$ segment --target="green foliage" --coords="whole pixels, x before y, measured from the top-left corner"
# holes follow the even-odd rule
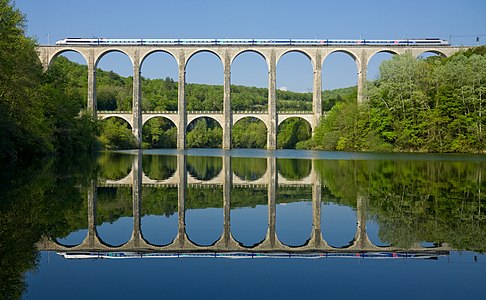
[[[142,134],[143,148],[176,148],[177,144],[177,129],[173,123],[167,119],[163,118],[152,118],[145,123],[143,127]]]
[[[232,148],[266,148],[267,138],[267,130],[265,124],[261,121],[255,118],[244,118],[235,124],[232,129]]]
[[[486,56],[476,54],[484,52],[479,48],[463,53],[458,53],[449,58],[432,58],[417,60],[409,54],[397,55],[392,59],[383,63],[380,68],[380,76],[377,81],[369,83],[366,89],[366,101],[360,105],[350,102],[344,102],[334,106],[316,130],[313,146],[320,149],[339,150],[398,151],[459,152],[484,152],[486,145],[484,127],[486,121],[483,111],[484,94],[486,90]]]
[[[18,157],[41,155],[56,152],[62,154],[91,150],[96,147],[95,135],[97,128],[95,121],[90,118],[88,114],[79,114],[81,107],[81,96],[67,84],[67,80],[64,73],[60,70],[55,68],[48,73],[44,73],[36,52],[36,43],[31,39],[25,37],[24,16],[7,0],[1,0],[0,5],[0,109],[0,161]]]
[[[208,118],[202,117],[193,122],[188,128],[187,139],[187,148],[221,148],[222,140],[222,129],[217,122],[212,119]]]
[[[298,118],[289,118],[280,124],[277,136],[277,148],[282,149],[295,149],[297,142],[305,141],[311,138],[311,129],[310,125],[305,120]]]
[[[109,118],[101,122],[101,133],[99,137],[99,141],[103,146],[104,149],[111,150],[115,150],[137,148],[137,142],[131,131],[127,122],[123,120],[112,117],[114,118]]]

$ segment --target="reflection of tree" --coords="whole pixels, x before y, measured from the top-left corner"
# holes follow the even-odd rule
[[[169,178],[176,172],[177,168],[177,156],[147,155],[144,155],[142,162],[142,167],[145,174],[150,178],[156,180],[164,180]]]
[[[241,179],[251,181],[259,179],[266,173],[267,165],[265,158],[250,158],[233,157],[231,160],[232,169],[233,173]]]
[[[125,177],[130,173],[132,166],[132,156],[128,154],[112,152],[101,152],[98,157],[98,163],[100,167],[100,177],[104,179],[109,179],[116,180],[121,179]]]
[[[198,179],[207,181],[217,176],[221,172],[222,168],[222,157],[209,157],[191,156],[187,156],[187,169],[190,175]]]
[[[24,277],[24,272],[37,267],[38,254],[35,245],[43,235],[54,236],[65,236],[70,232],[69,217],[72,213],[81,210],[83,197],[77,187],[86,183],[92,177],[94,166],[93,161],[84,159],[71,159],[66,166],[63,162],[46,161],[30,163],[30,165],[18,165],[11,169],[4,168],[0,174],[1,191],[0,196],[0,285],[0,294],[6,299],[20,299],[25,288]],[[84,216],[84,222],[76,224],[77,228],[86,226],[86,216]]]
[[[374,219],[380,226],[380,240],[403,248],[422,241],[445,242],[457,249],[466,249],[478,251],[486,251],[486,218],[484,214],[486,203],[482,200],[480,191],[485,189],[485,184],[480,178],[486,167],[485,163],[429,161],[324,161],[316,162],[316,168],[325,184],[343,203],[354,206],[352,199],[356,194],[366,198],[369,218]]]
[[[312,161],[308,159],[285,159],[281,158],[277,160],[277,169],[280,174],[285,178],[291,180],[297,180],[302,179],[306,177],[310,174],[312,166]]]

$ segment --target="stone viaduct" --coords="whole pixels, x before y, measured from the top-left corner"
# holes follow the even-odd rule
[[[186,156],[182,154],[177,154],[177,169],[178,207],[178,233],[172,242],[167,245],[152,245],[143,236],[141,223],[142,187],[144,180],[141,151],[133,157],[130,179],[132,188],[133,213],[134,223],[131,238],[127,243],[119,246],[107,245],[98,235],[96,227],[96,210],[97,187],[106,183],[93,180],[88,193],[88,234],[81,244],[74,246],[65,246],[50,238],[46,237],[37,244],[38,250],[65,252],[99,251],[152,252],[274,252],[281,253],[332,252],[366,252],[383,251],[406,252],[426,252],[449,251],[450,247],[445,244],[434,248],[422,247],[419,243],[407,249],[400,248],[392,245],[383,247],[374,245],[368,237],[366,229],[367,200],[363,197],[357,196],[357,210],[356,231],[354,238],[348,246],[341,248],[337,248],[330,245],[324,240],[321,231],[321,206],[322,184],[318,173],[313,167],[308,177],[296,182],[287,181],[283,184],[292,184],[307,185],[312,187],[312,227],[309,239],[303,246],[289,246],[279,240],[276,231],[276,207],[277,189],[280,184],[275,157],[267,157],[267,171],[263,177],[266,182],[268,197],[268,224],[266,238],[256,245],[250,246],[243,245],[232,236],[230,215],[231,191],[234,184],[231,163],[231,156],[227,155],[223,157],[222,175],[217,184],[222,185],[224,225],[221,237],[211,245],[201,246],[191,241],[186,232],[185,209],[187,187],[190,181],[186,168]],[[108,185],[127,185],[126,180],[121,180],[117,183],[112,182]],[[241,182],[237,185],[251,185],[251,182]],[[171,182],[166,182],[159,185],[174,184]],[[144,184],[152,184],[150,181]]]
[[[354,59],[358,72],[358,101],[363,101],[363,91],[367,73],[368,63],[375,54],[382,52],[397,54],[409,53],[415,57],[419,57],[422,53],[429,52],[444,56],[449,56],[458,51],[465,49],[464,47],[444,46],[382,46],[362,45],[336,46],[250,45],[246,46],[238,45],[206,45],[202,46],[194,45],[112,45],[108,46],[88,45],[65,45],[61,46],[38,46],[38,55],[46,70],[55,57],[67,51],[73,51],[78,53],[87,61],[88,71],[88,109],[100,118],[117,117],[124,119],[129,123],[137,140],[141,144],[143,124],[148,120],[155,117],[164,117],[173,122],[177,128],[177,149],[184,149],[186,145],[186,134],[187,126],[192,120],[202,117],[209,117],[214,119],[221,125],[223,132],[222,148],[231,149],[231,128],[239,120],[246,117],[252,117],[263,121],[267,129],[267,149],[275,149],[277,145],[276,139],[278,125],[285,120],[292,117],[302,118],[309,123],[312,131],[316,128],[322,116],[321,94],[322,90],[322,65],[325,59],[332,53],[339,52],[345,53]],[[214,53],[222,62],[224,73],[224,85],[223,112],[187,112],[186,107],[185,91],[186,77],[186,65],[193,55],[203,51]],[[245,52],[255,52],[265,59],[268,71],[268,108],[266,112],[232,112],[230,95],[231,75],[231,66],[236,57]],[[313,99],[312,112],[283,113],[277,112],[276,85],[276,66],[281,57],[290,52],[299,52],[303,54],[310,60],[313,70]],[[166,52],[174,58],[178,66],[178,112],[142,112],[141,73],[141,67],[145,59],[154,52]],[[133,67],[133,99],[131,112],[97,112],[96,89],[96,71],[98,63],[103,56],[110,52],[120,52],[128,55]]]

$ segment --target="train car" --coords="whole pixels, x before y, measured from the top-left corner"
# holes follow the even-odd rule
[[[449,41],[436,38],[404,39],[390,40],[375,40],[359,39],[355,40],[349,39],[119,39],[97,38],[67,38],[62,40],[57,41],[55,45],[299,45],[304,46],[308,45],[335,46],[361,46],[361,45],[376,46],[450,46]]]

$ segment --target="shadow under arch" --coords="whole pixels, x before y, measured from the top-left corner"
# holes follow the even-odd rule
[[[311,123],[307,120],[303,118],[297,116],[295,117],[290,117],[280,120],[279,120],[277,128],[277,148],[282,149],[295,149],[298,143],[308,140],[312,137],[312,127]]]
[[[359,59],[357,55],[353,52],[348,49],[342,49],[338,48],[338,49],[333,50],[328,53],[322,57],[321,66],[331,54],[337,53],[341,53],[345,54],[349,56],[355,61],[357,70],[359,70]]]
[[[142,138],[143,148],[177,148],[177,125],[171,120],[165,117],[159,116],[152,116],[143,123],[142,128]]]
[[[179,65],[179,63],[176,55],[170,51],[165,49],[155,49],[153,50],[148,52],[143,55],[140,60],[140,68],[142,68],[146,59],[152,55],[158,53],[168,54],[169,56],[173,58],[175,62]]]
[[[297,48],[292,48],[283,52],[279,55],[277,56],[276,63],[277,67],[278,65],[278,64],[282,58],[291,53],[298,53],[303,55],[308,59],[311,64],[312,70],[316,69],[315,68],[316,63],[313,58],[311,54],[310,55],[307,51]]]
[[[244,117],[237,120],[235,124],[232,127],[232,148],[258,148],[265,149],[267,144],[268,129],[264,121],[257,117]]]
[[[439,50],[435,49],[430,49],[432,50],[426,50],[422,52],[418,53],[417,58],[424,58],[424,56],[437,56],[443,58],[447,57],[448,56]],[[428,54],[433,54],[431,55],[426,55]]]
[[[257,49],[246,49],[236,53],[231,59],[230,62],[232,66],[234,62],[237,58],[243,54],[252,53],[254,53],[258,55],[264,60],[267,70],[269,71],[269,68],[268,59],[265,54],[264,54],[260,51]]]
[[[378,49],[371,53],[371,55],[369,55],[366,64],[366,66],[368,66],[370,62],[373,58],[374,57],[378,54],[383,53],[394,55],[398,55],[399,54],[398,52],[391,49]]]

